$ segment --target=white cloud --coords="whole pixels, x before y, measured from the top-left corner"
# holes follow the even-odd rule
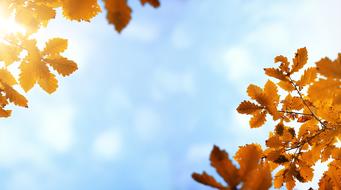
[[[160,116],[152,109],[148,107],[144,107],[136,110],[134,121],[135,129],[138,136],[142,141],[148,142],[152,140],[156,137],[156,136],[161,134],[161,128],[162,130]]]
[[[95,157],[104,160],[109,160],[109,161],[117,158],[122,148],[122,135],[116,130],[109,129],[109,130],[104,131],[97,135],[93,143],[92,147],[92,151]]]
[[[165,98],[166,97],[177,94],[183,94],[191,96],[195,93],[195,82],[193,74],[189,72],[178,72],[166,70],[157,70],[155,73],[153,86],[152,89],[152,95],[153,95],[155,99],[161,100]]]
[[[73,124],[74,112],[73,108],[67,105],[63,106],[55,106],[50,109],[45,109],[45,111],[41,117],[41,126],[38,133],[42,141],[49,146],[54,149],[54,151],[62,153],[69,151],[73,144],[75,138],[73,128]]]
[[[16,128],[16,126],[0,126],[0,166],[6,168],[14,168],[22,164],[29,163],[32,165],[42,168],[47,167],[49,161],[48,158],[48,154],[43,150],[41,148],[37,143],[31,140],[24,130],[20,128]]]
[[[233,81],[237,81],[242,80],[248,77],[254,70],[253,63],[250,61],[252,60],[250,54],[246,48],[238,47],[231,47],[224,51],[222,55],[222,61],[219,66],[219,70],[223,72],[229,80]]]
[[[122,37],[125,38],[132,40],[143,42],[145,43],[149,43],[153,42],[159,38],[160,34],[159,28],[155,24],[147,22],[132,22],[124,31],[122,34]]]

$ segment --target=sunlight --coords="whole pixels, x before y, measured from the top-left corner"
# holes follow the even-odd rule
[[[14,16],[9,16],[9,17],[2,14],[1,7],[0,9],[0,37],[3,37],[9,34],[16,33],[25,33],[25,28],[21,26],[15,21]]]

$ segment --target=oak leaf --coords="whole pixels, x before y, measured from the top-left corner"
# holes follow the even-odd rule
[[[160,5],[160,4],[159,0],[141,0],[142,5],[146,5],[144,4],[148,3],[154,7],[155,8],[159,7]]]
[[[107,10],[107,21],[108,19],[109,23],[114,24],[116,31],[120,32],[127,26],[131,19],[131,13],[132,11],[130,7],[128,6],[127,1],[128,0],[105,0],[105,7]]]
[[[194,173],[192,174],[192,178],[198,182],[208,186],[216,188],[221,190],[226,189],[226,190],[228,189],[223,186],[223,185],[216,181],[213,177],[209,175],[205,172],[201,173],[203,174]]]
[[[305,47],[303,48],[298,49],[293,60],[293,65],[291,70],[290,73],[293,73],[298,71],[302,68],[303,68],[306,63],[307,63],[308,57],[307,53],[307,49]]]
[[[266,121],[266,114],[267,113],[258,111],[254,113],[252,118],[250,119],[249,123],[251,128],[257,128],[262,126]]]
[[[249,101],[244,101],[238,106],[237,111],[242,114],[252,114],[256,111],[262,109],[262,107],[255,104]]]
[[[100,12],[101,12],[101,9],[99,5],[96,0],[81,0],[83,1],[75,0],[62,0],[63,15],[67,18],[71,20],[84,21],[89,21],[94,17]]]
[[[229,160],[228,155],[224,150],[220,150],[217,146],[214,146],[210,156],[211,165],[215,168],[218,174],[223,177],[224,181],[228,183],[230,187],[234,188],[235,187],[239,184],[240,180],[240,177],[238,173],[238,169],[234,166],[232,162]]]

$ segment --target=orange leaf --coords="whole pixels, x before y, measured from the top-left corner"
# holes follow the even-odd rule
[[[218,182],[211,176],[209,175],[205,172],[201,173],[203,174],[194,173],[192,174],[192,178],[198,182],[203,184],[209,186],[219,189],[224,189],[224,186]]]
[[[307,63],[308,57],[307,53],[307,49],[305,47],[303,48],[298,49],[295,55],[295,58],[293,60],[293,65],[291,70],[290,73],[293,73],[298,71],[302,68],[303,68],[306,63]]]
[[[244,180],[245,180],[252,170],[254,170],[257,166],[262,154],[262,150],[259,144],[250,144],[249,145],[241,146],[233,158],[239,163],[240,167],[239,173],[241,178]]]
[[[132,11],[130,7],[128,6],[127,1],[128,0],[105,0],[105,7],[107,10],[107,18],[109,22],[109,23],[114,24],[116,31],[120,32],[127,26],[131,19],[131,13]]]
[[[159,0],[140,0],[143,6],[144,5],[147,3],[148,3],[154,7],[155,8],[159,7],[160,5],[160,4]]]
[[[256,112],[250,120],[249,123],[251,128],[257,128],[262,126],[266,121],[266,112],[262,112],[258,111],[259,112]]]
[[[249,101],[244,101],[238,106],[237,111],[242,114],[251,114],[258,110],[262,109],[263,108]]]
[[[317,73],[316,68],[312,67],[309,68],[305,70],[303,76],[302,74],[301,78],[296,84],[302,88],[302,87],[311,83],[316,79]]]
[[[281,70],[273,68],[264,68],[265,74],[271,77],[273,77],[282,81],[286,81],[288,80],[286,76],[285,76]]]
[[[228,155],[224,150],[220,150],[217,146],[214,146],[210,156],[211,165],[215,168],[218,174],[223,177],[224,180],[229,184],[232,189],[236,187],[239,183],[240,182],[240,178],[238,174],[238,169],[234,166],[230,160],[229,161]]]
[[[267,163],[263,163],[263,164],[258,165],[256,169],[255,169],[251,172],[250,173],[242,188],[242,190],[248,190],[252,189],[263,190],[268,190],[272,185],[272,178],[270,169],[268,164]]]

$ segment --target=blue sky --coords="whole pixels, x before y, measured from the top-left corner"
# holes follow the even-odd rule
[[[52,95],[48,95],[37,87],[27,95],[30,101],[30,109],[15,109],[11,118],[2,120],[0,130],[0,189],[9,190],[72,190],[76,189],[91,190],[136,190],[179,190],[208,189],[191,180],[191,173],[205,170],[214,173],[209,166],[208,157],[213,144],[219,145],[233,155],[240,145],[255,142],[263,143],[272,126],[271,124],[259,129],[248,130],[248,118],[236,113],[235,109],[240,102],[246,98],[245,89],[249,83],[263,85],[267,79],[263,73],[263,67],[272,67],[274,55],[283,54],[291,57],[298,48],[306,46],[310,54],[309,58],[312,63],[325,55],[334,58],[341,49],[340,2],[336,0],[301,0],[258,1],[240,0],[163,0],[160,8],[156,10],[148,6],[142,8],[137,1],[131,1],[133,12],[133,20],[120,36],[115,32],[112,26],[108,25],[103,14],[96,17],[92,23],[67,22],[60,16],[38,35],[41,43],[51,37],[68,37],[70,49],[64,54],[78,62],[79,70],[70,77],[61,79],[58,91]],[[321,174],[322,168],[318,167],[316,172]]]

